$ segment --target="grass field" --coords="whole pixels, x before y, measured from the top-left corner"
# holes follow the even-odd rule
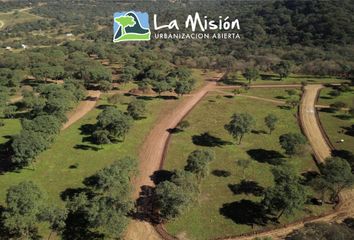
[[[329,105],[337,101],[340,101],[345,103],[350,107],[354,106],[354,87],[351,87],[351,91],[349,92],[342,92],[340,96],[335,97],[330,95],[329,93],[334,90],[332,89],[334,88],[327,87],[323,89],[322,89],[320,93],[320,96],[318,100],[318,104],[325,105]]]
[[[347,80],[342,79],[334,77],[325,77],[327,76],[318,77],[307,75],[291,74],[287,77],[280,80],[279,76],[275,74],[267,73],[261,73],[259,79],[255,80],[257,81],[252,81],[252,84],[282,84],[280,83],[287,84],[299,84],[304,81],[308,83],[338,83],[347,82]],[[248,81],[244,78],[240,72],[237,72],[236,77],[232,78],[232,82],[240,84],[244,83],[248,83]]]
[[[0,144],[2,144],[8,141],[10,137],[10,136],[15,135],[20,132],[21,127],[20,122],[20,120],[16,119],[2,119],[5,125],[1,127],[0,128]]]
[[[10,26],[22,23],[34,21],[39,19],[42,18],[33,14],[28,13],[27,11],[23,11],[19,10],[19,11],[10,12],[6,13],[1,13],[0,11],[0,29],[4,27]]]
[[[237,168],[235,162],[240,159],[252,159],[251,165],[246,171],[247,179],[256,182],[260,188],[273,185],[273,177],[270,171],[272,163],[270,158],[281,157],[287,162],[295,167],[299,173],[318,169],[317,168],[309,153],[302,157],[289,158],[284,156],[278,142],[279,135],[289,132],[300,132],[295,115],[295,111],[282,109],[271,103],[235,97],[236,98],[217,97],[218,93],[214,93],[209,95],[185,118],[190,122],[191,126],[183,132],[173,135],[164,168],[167,170],[180,169],[185,166],[188,154],[195,149],[207,148],[203,142],[202,134],[207,132],[215,143],[212,148],[216,154],[216,160],[212,162],[210,168],[211,174],[202,181],[200,200],[180,217],[166,224],[167,230],[173,235],[185,237],[186,239],[203,240],[225,236],[236,235],[261,228],[257,225],[252,229],[248,215],[249,211],[258,212],[253,208],[255,202],[259,202],[261,197],[250,194],[234,194],[227,185],[239,184],[242,177],[242,170]],[[247,112],[253,115],[257,121],[255,131],[245,137],[241,145],[235,145],[233,140],[224,129],[224,125],[230,120],[230,116],[236,112]],[[294,215],[282,218],[281,223],[290,222],[308,215],[315,215],[330,208],[330,206],[318,207],[311,205],[306,205],[305,211],[297,211]],[[265,133],[264,118],[270,112],[275,114],[280,118],[277,128],[271,135]],[[215,171],[228,171],[232,174],[228,177],[218,177]],[[229,212],[228,205],[223,204],[232,204],[235,215],[227,216],[224,211]],[[275,94],[271,89],[272,93],[265,94],[270,96]]]
[[[149,131],[158,117],[178,103],[178,100],[171,100],[153,99],[147,101],[147,118],[134,122],[133,126],[126,138],[124,142],[116,144],[106,145],[102,149],[98,146],[82,140],[88,136],[82,134],[80,128],[85,125],[95,123],[97,114],[102,110],[96,109],[92,111],[79,121],[64,131],[58,136],[50,149],[39,155],[34,166],[34,170],[30,169],[24,169],[17,172],[10,172],[0,175],[0,189],[4,189],[0,194],[0,205],[3,204],[7,188],[24,180],[30,180],[34,182],[44,190],[47,194],[48,202],[58,205],[64,204],[60,196],[66,189],[77,188],[83,186],[82,182],[84,178],[91,175],[100,169],[108,165],[114,161],[122,157],[127,156],[137,157],[139,147],[143,141],[145,136]],[[106,104],[106,100],[101,100],[99,104]],[[126,97],[128,103],[133,97]],[[127,105],[123,105],[119,107],[125,109]],[[8,132],[1,132],[1,134],[8,135]],[[72,168],[75,164],[78,168]],[[11,129],[5,131],[12,131]]]

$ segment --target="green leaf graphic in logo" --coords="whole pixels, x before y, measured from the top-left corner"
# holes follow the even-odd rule
[[[123,16],[116,18],[115,21],[122,26],[122,36],[126,34],[125,28],[129,26],[133,27],[136,23],[133,17],[129,16]]]
[[[146,41],[150,40],[151,33],[149,28],[148,19],[148,14],[144,13],[130,11],[126,13],[118,13],[118,17],[114,17],[114,35],[113,42],[132,41]]]

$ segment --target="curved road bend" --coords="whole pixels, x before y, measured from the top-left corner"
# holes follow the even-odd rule
[[[164,118],[161,123],[155,126],[146,140],[140,155],[141,161],[141,176],[136,182],[136,186],[149,185],[153,185],[149,177],[154,171],[159,169],[160,162],[163,156],[164,143],[166,143],[168,136],[166,129],[173,128],[194,105],[210,90],[214,89],[232,89],[236,87],[228,86],[215,86],[215,83],[210,83],[204,87],[199,92],[185,100],[174,112]],[[306,135],[315,152],[319,155],[319,160],[322,161],[331,155],[330,149],[326,142],[318,125],[315,113],[315,104],[318,91],[323,87],[320,85],[306,85],[300,108],[300,118]],[[128,228],[125,240],[161,240],[162,238],[157,234],[152,225],[146,222],[140,221],[133,221]],[[343,203],[339,211],[324,217],[317,218],[313,221],[326,221],[341,220],[349,216],[354,216],[354,202],[350,199],[354,198],[353,190],[345,192],[342,196]],[[267,232],[249,236],[230,238],[224,238],[231,240],[251,240],[257,237],[263,237],[270,236],[274,239],[281,239],[292,231],[303,227],[303,223],[299,223],[286,227]],[[289,85],[268,85],[269,86],[262,85],[256,87],[289,87]],[[138,196],[140,189],[135,189],[135,196]],[[290,85],[292,87],[299,87],[302,85]]]

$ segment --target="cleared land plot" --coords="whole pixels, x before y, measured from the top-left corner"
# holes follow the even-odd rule
[[[351,87],[351,91],[347,92],[340,92],[342,93],[338,96],[331,96],[330,93],[335,89],[328,87],[321,89],[319,100],[318,98],[318,104],[323,105],[330,105],[330,104],[335,102],[340,101],[345,103],[350,107],[354,106],[354,87]]]
[[[164,168],[165,170],[182,169],[185,165],[188,154],[195,149],[212,148],[216,154],[216,160],[211,163],[209,176],[202,181],[201,194],[198,201],[180,217],[166,224],[167,230],[172,234],[178,236],[184,236],[190,239],[211,239],[217,237],[235,235],[262,228],[262,226],[252,225],[253,220],[249,213],[257,213],[257,203],[263,198],[250,193],[242,193],[234,194],[230,187],[240,183],[243,174],[241,169],[236,166],[236,160],[243,159],[251,159],[251,165],[246,171],[246,178],[254,183],[254,193],[273,184],[273,177],[270,171],[272,165],[277,164],[271,160],[278,157],[295,167],[299,174],[308,171],[316,171],[317,168],[310,154],[300,157],[289,158],[285,156],[278,143],[278,139],[281,134],[289,132],[300,132],[295,115],[295,111],[283,109],[271,103],[243,98],[237,98],[218,97],[219,93],[211,93],[185,118],[190,122],[191,126],[183,132],[178,133],[172,136]],[[253,115],[257,122],[253,133],[246,135],[241,145],[235,145],[233,140],[224,129],[224,125],[230,120],[230,116],[236,112],[247,112]],[[308,215],[315,215],[327,210],[331,206],[318,207],[311,205],[306,205],[305,211],[297,211],[294,215],[280,218],[282,223],[290,222]],[[276,129],[270,136],[267,132],[263,119],[270,112],[276,114],[280,119]],[[229,172],[231,176],[225,177],[217,176],[223,171]]]
[[[122,157],[127,156],[138,157],[138,150],[146,135],[150,130],[157,119],[176,104],[179,101],[173,100],[154,99],[146,101],[148,112],[145,119],[135,121],[132,128],[126,137],[125,141],[117,144],[104,145],[102,150],[100,146],[92,144],[85,139],[90,136],[82,132],[96,122],[96,117],[101,110],[97,108],[93,110],[80,120],[64,131],[58,136],[50,149],[40,154],[34,166],[34,170],[30,169],[24,169],[17,172],[8,172],[0,176],[0,189],[6,189],[10,186],[14,185],[23,180],[30,180],[42,188],[47,194],[48,202],[58,205],[64,204],[62,199],[68,191],[64,191],[84,186],[82,182],[84,178],[91,175],[105,166]],[[4,204],[6,191],[5,190],[0,193],[0,205]],[[107,101],[101,100],[98,105],[105,105]],[[125,110],[127,105],[120,105],[119,108]],[[133,97],[125,97],[127,102],[131,101]],[[48,231],[41,232],[44,236]]]
[[[0,13],[0,28],[11,26],[22,23],[34,21],[42,18],[40,17],[29,13],[25,11],[13,11],[15,12],[4,13]]]

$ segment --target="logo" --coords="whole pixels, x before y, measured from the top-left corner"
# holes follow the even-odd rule
[[[130,11],[128,12],[116,12],[114,15],[114,35],[113,42],[134,41],[146,41],[150,40],[151,34],[149,27],[149,17],[147,13]]]

